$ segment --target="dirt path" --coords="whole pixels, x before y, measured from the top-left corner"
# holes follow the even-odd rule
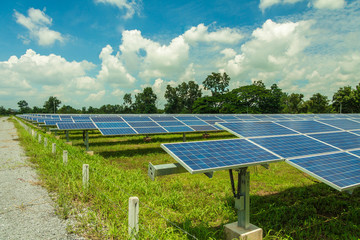
[[[37,179],[35,170],[29,166],[23,150],[19,144],[16,130],[13,123],[8,121],[6,117],[1,117],[0,120],[0,239],[60,239],[77,239],[73,236],[66,233],[66,222],[60,219],[55,215],[52,201],[47,191],[38,184],[39,180]]]

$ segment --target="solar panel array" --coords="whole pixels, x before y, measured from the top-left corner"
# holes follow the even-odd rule
[[[327,116],[327,118],[322,120],[297,120],[289,121],[277,120],[269,122],[264,121],[252,122],[227,122],[217,123],[217,125],[230,132],[240,137],[249,144],[258,147],[256,148],[239,145],[238,149],[226,150],[219,155],[214,154],[220,150],[215,150],[213,154],[202,159],[203,154],[197,152],[197,142],[188,143],[164,144],[161,146],[181,164],[192,173],[208,171],[213,171],[230,168],[239,168],[248,166],[258,162],[252,160],[250,156],[260,156],[257,161],[270,162],[283,159],[290,164],[301,170],[310,174],[316,178],[341,191],[351,189],[360,186],[360,119],[337,119]],[[239,161],[234,164],[225,164],[227,157],[221,157],[228,151],[232,151],[236,156],[245,161]],[[212,142],[205,142],[205,146],[202,146],[202,151],[212,153],[214,147]],[[257,154],[265,151],[278,158],[272,159]],[[201,165],[206,159],[210,158],[214,159],[214,155],[216,160],[213,160],[212,165]],[[198,162],[203,168],[198,168]]]

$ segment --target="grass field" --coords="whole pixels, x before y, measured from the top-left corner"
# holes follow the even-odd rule
[[[153,182],[147,175],[148,163],[159,164],[176,162],[159,147],[161,143],[182,142],[182,134],[154,135],[151,142],[144,142],[143,136],[105,137],[97,132],[90,133],[90,149],[96,153],[93,157],[86,154],[81,132],[70,133],[73,146],[66,145],[64,134],[59,141],[49,134],[39,133],[49,139],[49,144],[46,148],[14,121],[18,129],[21,142],[32,162],[39,172],[43,186],[56,195],[57,213],[63,218],[76,218],[76,224],[68,230],[93,239],[128,239],[127,217],[128,199],[132,195],[140,198],[140,239],[223,239],[223,225],[237,220],[228,172],[224,171],[216,172],[211,180],[202,174],[192,175],[188,173],[159,177]],[[357,188],[352,195],[339,192],[297,170],[284,162],[271,164],[268,170],[260,166],[250,167],[251,223],[263,228],[265,239],[360,239],[360,192]],[[85,162],[90,165],[90,187],[86,190],[82,188],[82,166]],[[210,133],[210,139],[237,138],[227,132]],[[187,141],[204,140],[201,133],[187,134]],[[62,161],[62,150],[69,150],[69,163],[65,167]],[[55,156],[51,153],[51,142],[57,143],[57,152]]]

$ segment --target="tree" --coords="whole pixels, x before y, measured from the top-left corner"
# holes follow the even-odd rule
[[[62,102],[55,97],[54,96],[50,96],[48,100],[44,103],[44,109],[45,113],[56,113],[56,112],[58,108],[61,103]]]
[[[123,98],[124,101],[123,106],[124,106],[123,108],[123,112],[126,113],[132,113],[133,111],[132,106],[133,102],[132,104],[132,98],[131,93],[126,93]]]
[[[176,87],[175,88],[168,85],[167,86],[165,94],[165,98],[167,99],[167,104],[165,104],[165,112],[168,113],[192,113],[193,111],[193,105],[196,99],[198,99],[202,94],[201,90],[198,84],[197,84],[193,81],[189,81],[188,83],[184,82],[180,84]]]
[[[343,113],[352,113],[357,110],[356,109],[357,105],[355,96],[356,94],[351,87],[352,86],[344,86],[346,87],[341,87],[333,96],[332,102],[333,101],[332,105],[334,108],[336,112]]]
[[[152,88],[151,87],[147,87],[142,91],[144,92],[136,94],[135,97],[134,109],[136,113],[156,113],[157,111],[156,103],[157,97],[155,93],[154,95]]]
[[[222,74],[213,72],[212,74],[207,76],[207,78],[203,81],[204,89],[206,90],[210,90],[213,96],[221,95],[229,91],[228,87],[231,79],[230,78],[225,72]]]
[[[315,93],[308,101],[306,101],[304,105],[306,106],[307,112],[316,113],[326,113],[330,112],[331,108],[329,105],[329,102],[328,97],[319,93]]]
[[[287,113],[298,114],[303,104],[303,99],[304,95],[303,94],[293,93],[292,94],[284,96],[283,99],[285,107],[284,108],[283,112]]]
[[[81,111],[72,107],[68,105],[63,105],[58,111],[58,113],[65,114],[77,113],[81,113]]]
[[[30,108],[28,105],[28,103],[24,100],[22,100],[17,103],[19,107],[20,111],[20,113],[29,113],[31,109]]]
[[[215,97],[206,96],[204,97],[199,98],[194,102],[193,107],[193,113],[200,113],[198,114],[205,113],[219,113],[219,109],[217,106],[217,104],[219,100]]]

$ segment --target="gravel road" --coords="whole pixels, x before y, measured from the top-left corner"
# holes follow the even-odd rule
[[[49,196],[48,192],[38,184],[39,180],[37,178],[36,171],[32,168],[26,158],[23,150],[19,144],[16,129],[13,123],[8,121],[7,117],[0,117],[0,240],[11,239],[28,239],[78,239],[77,237],[67,233],[66,228],[66,222],[55,215],[54,204]]]

